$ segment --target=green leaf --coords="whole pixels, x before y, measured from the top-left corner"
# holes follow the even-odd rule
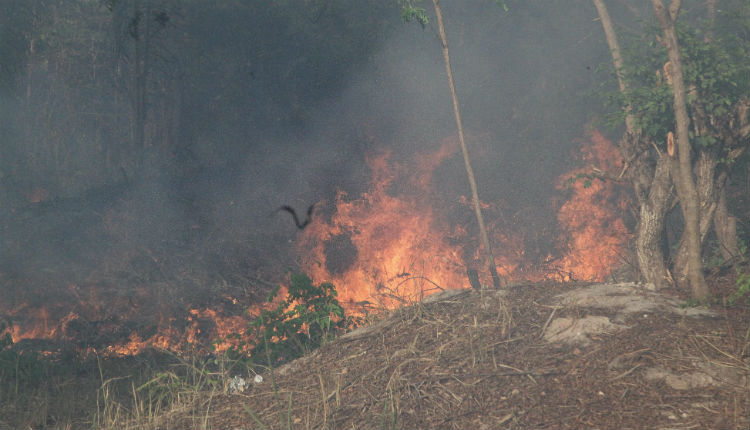
[[[429,19],[427,18],[425,9],[417,7],[416,8],[416,4],[421,0],[398,0],[402,7],[401,10],[401,17],[404,22],[410,22],[416,20],[420,25],[424,29],[429,22]]]

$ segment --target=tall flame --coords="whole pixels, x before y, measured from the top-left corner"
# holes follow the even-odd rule
[[[336,286],[342,301],[355,311],[369,305],[391,307],[419,299],[441,289],[468,288],[467,267],[477,267],[479,249],[467,246],[469,233],[466,226],[450,222],[445,218],[458,208],[469,214],[467,198],[461,196],[450,207],[437,210],[433,207],[440,201],[433,189],[433,174],[439,165],[457,151],[457,143],[447,138],[435,152],[422,154],[406,166],[392,161],[388,151],[366,159],[372,174],[369,190],[354,200],[340,190],[333,203],[333,212],[329,221],[317,220],[303,233],[299,246],[303,269],[317,281],[330,281]],[[500,273],[510,273],[515,266],[510,259],[500,255]],[[505,244],[510,239],[497,230],[493,238]]]
[[[567,190],[570,185],[570,198],[562,206],[557,215],[560,233],[558,244],[564,256],[553,263],[558,272],[553,277],[562,280],[570,280],[603,281],[610,272],[611,268],[623,263],[622,249],[631,236],[623,220],[627,202],[622,191],[615,182],[591,177],[591,171],[598,171],[614,178],[622,168],[622,160],[614,145],[599,132],[591,129],[588,133],[590,143],[583,143],[580,148],[581,159],[589,165],[561,175],[557,184],[558,189]]]
[[[462,260],[457,251],[446,246],[447,230],[440,228],[438,217],[429,203],[431,175],[435,167],[456,149],[452,142],[445,142],[435,153],[428,154],[412,165],[413,174],[405,175],[408,167],[391,162],[391,154],[387,151],[366,159],[372,174],[369,190],[356,199],[349,199],[345,192],[339,191],[333,204],[334,210],[330,220],[311,224],[300,239],[299,250],[302,256],[302,267],[315,281],[329,281],[336,285],[341,302],[359,306],[376,305],[391,307],[400,303],[419,299],[426,294],[443,289],[464,287],[465,281],[462,272]],[[407,175],[407,181],[400,180]]]

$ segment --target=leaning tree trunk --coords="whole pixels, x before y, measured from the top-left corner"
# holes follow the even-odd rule
[[[661,0],[652,0],[655,13],[661,26],[670,63],[670,73],[673,89],[677,144],[677,150],[679,162],[671,164],[675,171],[674,180],[677,190],[683,214],[688,255],[687,268],[692,295],[696,299],[704,300],[708,297],[709,293],[702,271],[700,234],[699,223],[699,203],[691,165],[691,146],[689,138],[689,119],[687,111],[686,94],[682,69],[682,63],[675,26],[675,22],[681,5],[681,0],[673,0],[668,14]]]
[[[453,77],[446,34],[444,28],[441,10],[439,6],[438,0],[433,0],[433,4],[435,9],[442,45],[445,66],[452,98],[455,120],[457,125],[459,140],[472,193],[472,198],[480,232],[481,239],[484,247],[488,266],[493,282],[494,288],[499,289],[501,285],[495,264],[494,257],[485,226],[481,210],[480,201],[478,195],[477,187],[464,138],[462,123]]]

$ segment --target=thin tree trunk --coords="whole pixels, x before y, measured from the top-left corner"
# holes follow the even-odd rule
[[[673,0],[670,6],[669,16],[661,0],[652,0],[655,13],[661,25],[670,62],[670,71],[674,96],[674,106],[676,125],[678,162],[672,165],[678,169],[674,178],[680,200],[680,204],[683,213],[688,252],[688,269],[690,285],[693,297],[702,300],[708,298],[709,292],[702,271],[698,197],[692,173],[689,134],[689,120],[686,104],[686,94],[683,77],[681,57],[674,22],[677,17],[681,4],[681,0]]]
[[[441,39],[444,61],[453,103],[453,108],[459,136],[459,140],[472,193],[473,204],[479,227],[481,240],[485,249],[487,263],[493,282],[493,286],[497,289],[501,288],[501,284],[494,261],[494,257],[485,226],[481,210],[477,187],[464,138],[462,123],[453,77],[446,35],[443,22],[442,15],[438,0],[432,0],[436,14]]]
[[[709,25],[704,38],[704,42],[708,42],[713,39],[713,29],[715,24],[716,8],[716,0],[708,0],[706,4],[707,10],[707,18],[709,22]]]
[[[147,113],[147,82],[149,69],[150,27],[149,29],[150,16],[150,0],[145,0],[145,6],[142,6],[141,0],[135,2],[134,18],[133,16],[135,32],[134,36],[135,54],[134,70],[135,76],[135,82],[134,135],[136,151],[138,151],[142,162],[145,154],[145,142],[146,138],[145,133]]]
[[[701,248],[705,242],[711,227],[717,207],[719,195],[719,189],[721,189],[726,181],[726,174],[723,173],[717,176],[716,171],[718,161],[715,156],[707,151],[701,151],[694,169],[696,180],[696,185],[699,203],[699,229]],[[674,268],[675,280],[681,283],[685,282],[689,276],[688,265],[689,252],[687,240],[684,232],[674,258]]]
[[[624,94],[627,92],[627,85],[624,79],[623,72],[624,65],[621,54],[621,50],[607,9],[602,0],[593,0],[602,24],[607,42],[611,53],[619,86],[620,92]],[[631,113],[631,106],[626,106],[626,132],[634,136],[634,119]]]

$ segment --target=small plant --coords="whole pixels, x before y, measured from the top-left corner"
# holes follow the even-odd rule
[[[729,298],[728,303],[729,305],[733,305],[744,296],[747,296],[747,303],[750,304],[750,269],[747,264],[748,256],[748,247],[746,242],[741,237],[738,244],[741,258],[744,263],[744,270],[741,263],[737,265],[736,270],[737,278],[735,282],[737,289]]]
[[[750,282],[750,270],[747,269],[743,270],[739,267],[735,270],[737,270],[737,278],[735,282],[737,289],[729,298],[728,302],[729,306],[734,304],[744,296],[747,296],[747,301],[749,305],[750,303]]]
[[[701,306],[704,303],[699,300],[695,298],[688,298],[686,301],[680,304],[680,309],[693,308]]]
[[[727,263],[726,262],[722,255],[720,251],[720,245],[713,246],[713,251],[708,258],[704,258],[704,268],[708,270],[720,268]]]
[[[332,283],[324,283],[318,286],[314,286],[311,279],[303,274],[293,274],[287,296],[280,304],[273,309],[264,311],[249,324],[248,335],[252,339],[250,351],[252,357],[265,358],[269,366],[295,359],[314,349],[319,347],[332,338],[337,331],[343,331],[356,325],[355,319],[346,316],[343,308],[336,299],[337,293]],[[273,302],[279,292],[278,286],[269,294],[268,303]]]

